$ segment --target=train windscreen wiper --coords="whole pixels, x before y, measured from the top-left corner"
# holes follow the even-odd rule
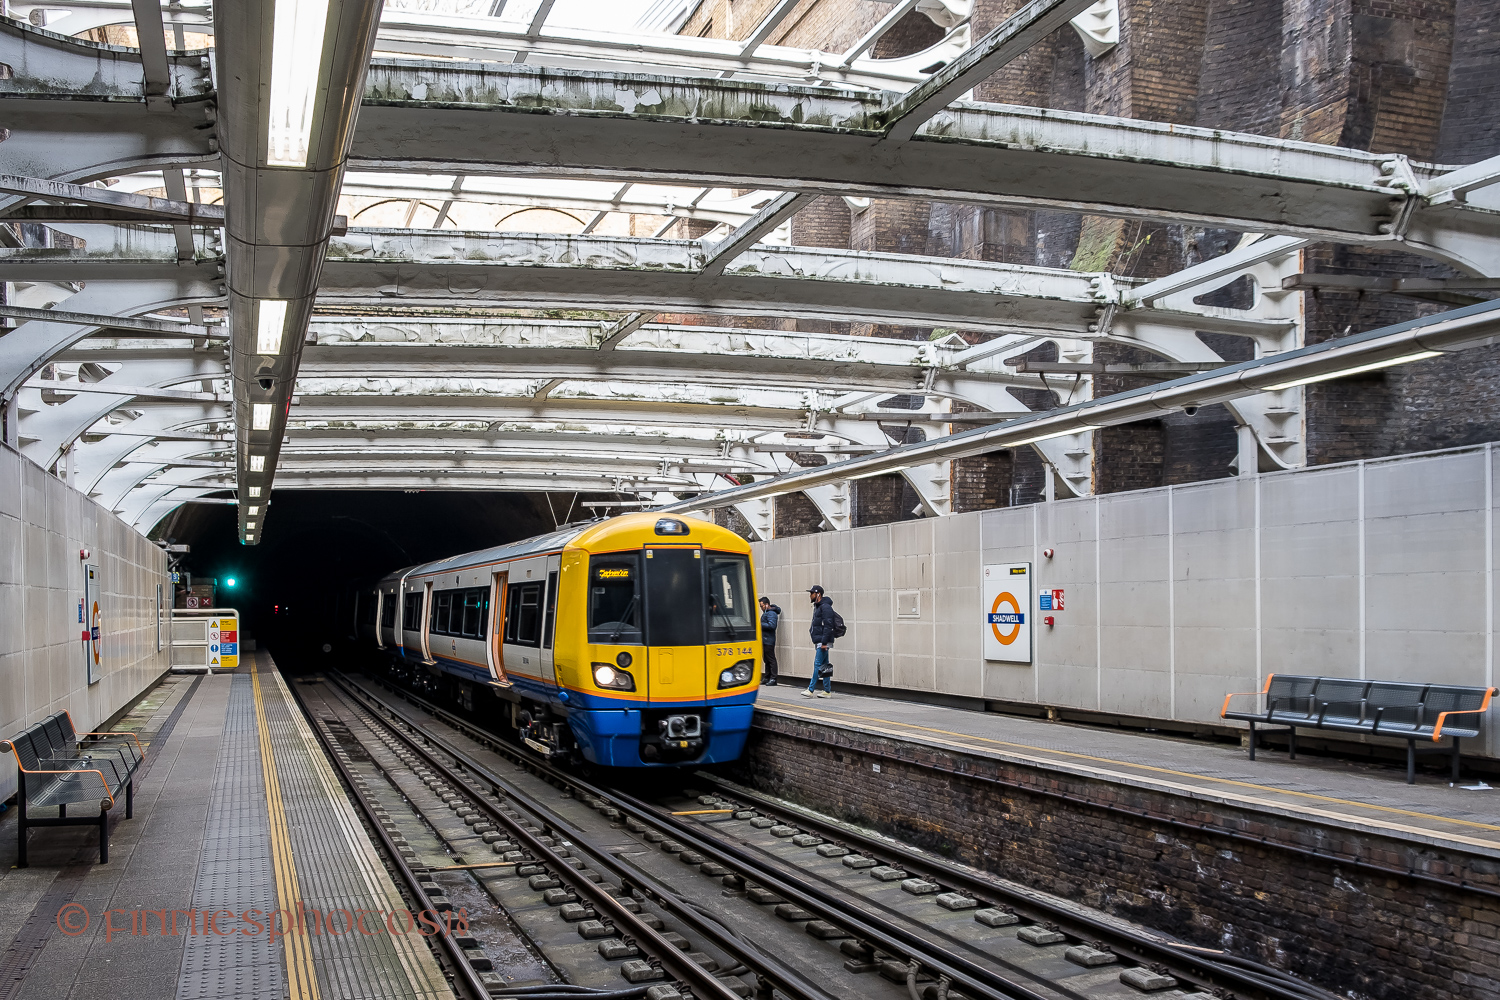
[[[614,631],[611,633],[609,641],[613,643],[617,641],[629,623],[628,620],[632,615],[638,600],[638,595],[634,595],[621,614]]]
[[[730,617],[715,604],[715,615],[723,619],[729,632],[729,638],[733,641],[737,641],[738,638],[737,629]]]

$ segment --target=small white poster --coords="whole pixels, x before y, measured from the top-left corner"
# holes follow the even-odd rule
[[[984,565],[982,589],[984,615],[983,636],[985,659],[994,661],[1032,663],[1032,635],[1033,617],[1031,571],[1031,563]]]

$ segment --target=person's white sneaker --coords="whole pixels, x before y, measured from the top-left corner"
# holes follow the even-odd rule
[[[820,691],[816,693],[816,697],[821,698],[826,698],[830,697],[830,692],[826,691]]]
[[[800,694],[804,697],[812,697],[812,692],[807,689],[803,689]]]

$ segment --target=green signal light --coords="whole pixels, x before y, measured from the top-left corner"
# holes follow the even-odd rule
[[[237,580],[233,577],[229,577],[226,581],[226,587],[232,588],[236,586]]]

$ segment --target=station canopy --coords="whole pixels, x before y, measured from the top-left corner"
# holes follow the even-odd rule
[[[1500,276],[1500,164],[1430,165],[1393,155],[1162,123],[977,101],[973,90],[1052,31],[1075,30],[1096,57],[1119,42],[1114,0],[1035,0],[983,35],[972,29],[970,0],[771,0],[751,23],[700,37],[696,0],[246,0],[235,4],[84,1],[11,5],[1,25],[0,262],[7,288],[0,382],[13,444],[145,531],[184,502],[237,503],[241,539],[260,540],[274,489],[465,489],[602,493],[683,510],[733,506],[764,536],[776,495],[804,493],[834,529],[852,526],[849,483],[867,475],[904,475],[929,516],[952,513],[953,462],[1006,447],[1036,450],[1057,496],[1090,494],[1098,427],[1223,401],[1241,428],[1241,467],[1290,468],[1304,463],[1302,384],[1489,341],[1489,316],[1463,320],[1461,333],[1354,341],[1303,359],[1302,250],[1319,242],[1397,248],[1437,260],[1482,284]],[[1046,211],[1207,227],[1233,233],[1226,253],[1154,281],[1101,271],[819,246],[802,220],[914,200],[970,210]],[[1095,394],[1097,343],[1127,344],[1157,359],[1137,371],[1166,381],[1126,399]],[[850,13],[826,33],[830,50],[785,44],[790,27],[836,1]],[[880,42],[909,17],[927,18],[936,42],[892,56]],[[1247,341],[1250,366],[1229,364],[1201,333]],[[1212,292],[1249,285],[1228,307]]]

